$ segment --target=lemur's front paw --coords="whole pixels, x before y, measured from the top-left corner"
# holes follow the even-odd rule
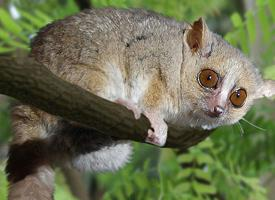
[[[148,134],[146,138],[146,142],[159,146],[164,146],[166,142],[167,136],[168,127],[164,120],[160,116],[160,115],[154,112],[144,112],[145,115],[149,120],[151,124],[151,129],[148,130]],[[122,105],[126,107],[133,112],[136,119],[139,119],[141,115],[141,109],[137,108],[139,107],[129,100],[121,99],[123,98],[118,98],[115,102]]]
[[[126,100],[121,98],[117,98],[119,99],[115,100],[115,102],[124,106],[128,109],[132,111],[134,113],[135,119],[139,119],[141,115],[141,109],[138,108],[137,105],[136,105],[132,102],[130,100]]]
[[[150,129],[148,130],[148,134],[146,140],[146,142],[159,146],[164,146],[166,142],[167,136],[168,127],[164,120],[154,113],[149,113],[145,112],[146,117],[148,118],[151,124],[152,129]]]

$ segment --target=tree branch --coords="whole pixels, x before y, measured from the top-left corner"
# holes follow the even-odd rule
[[[20,58],[0,57],[0,93],[13,97],[25,103],[39,108],[51,114],[61,116],[65,118],[88,126],[103,134],[110,135],[120,139],[131,140],[139,142],[144,142],[150,125],[149,120],[143,115],[137,121],[134,117],[133,113],[122,106],[99,97],[77,86],[63,80],[51,73],[47,68],[27,57]],[[168,137],[166,147],[187,148],[196,144],[206,138],[211,133],[208,131],[184,131],[180,128],[168,124],[169,128]]]

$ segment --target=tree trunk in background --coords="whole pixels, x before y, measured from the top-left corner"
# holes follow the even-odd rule
[[[259,66],[257,67],[261,66],[260,59],[261,61],[260,56],[261,55],[260,52],[262,51],[261,46],[262,34],[259,21],[258,18],[255,18],[256,26],[256,31],[255,29],[256,34],[256,38],[253,44],[250,44],[250,53],[249,57]],[[244,7],[244,11],[255,10],[256,2],[255,0],[243,0]]]
[[[66,181],[68,184],[72,194],[80,200],[90,200],[89,195],[89,191],[88,193],[87,187],[85,184],[81,173],[73,169],[70,169],[65,167],[61,169],[66,179]]]

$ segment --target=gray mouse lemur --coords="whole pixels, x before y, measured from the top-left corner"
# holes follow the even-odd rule
[[[59,77],[77,85],[99,96],[121,104],[132,110],[137,118],[143,113],[147,116],[153,129],[148,130],[147,142],[161,146],[165,144],[167,133],[167,122],[187,129],[212,129],[222,125],[235,123],[243,117],[255,99],[272,96],[275,92],[275,81],[263,80],[255,66],[238,50],[232,47],[219,36],[209,30],[204,20],[200,19],[191,24],[176,21],[142,9],[118,9],[108,8],[87,10],[61,20],[52,23],[41,29],[32,42],[32,48],[31,55],[39,62],[43,64]],[[53,163],[62,164],[67,164],[82,170],[115,170],[122,166],[128,160],[131,153],[131,147],[128,141],[118,141],[111,137],[101,135],[88,128],[47,113],[28,105],[21,105],[13,108],[12,117],[14,136],[11,144],[7,170],[9,181],[14,183],[33,173],[46,184],[51,181],[40,174],[50,173],[47,167]]]

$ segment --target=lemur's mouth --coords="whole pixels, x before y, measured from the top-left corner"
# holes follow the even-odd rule
[[[212,118],[216,118],[220,117],[220,115],[214,112],[208,111],[206,111],[205,114],[210,117]]]

